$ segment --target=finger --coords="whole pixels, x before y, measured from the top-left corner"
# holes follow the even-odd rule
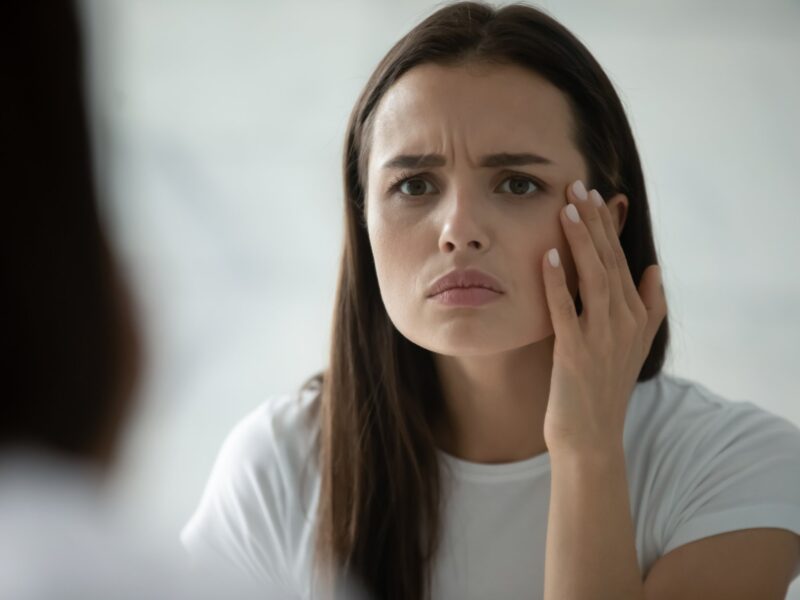
[[[579,286],[581,299],[589,322],[599,319],[598,323],[608,322],[609,312],[609,285],[606,270],[599,256],[591,233],[583,220],[574,202],[569,201],[576,198],[573,186],[569,186],[567,196],[568,201],[561,213],[561,221],[574,258],[579,278]]]
[[[589,194],[586,221],[591,219],[595,222],[596,242],[599,254],[607,272],[609,281],[610,315],[612,319],[619,319],[624,312],[629,313],[629,307],[625,296],[618,264],[612,245],[612,239],[616,239],[616,234],[613,230],[609,232],[607,226],[608,224],[603,211],[607,212],[601,196],[594,188]]]
[[[607,234],[616,266],[616,272],[619,278],[622,292],[626,304],[630,312],[640,318],[644,318],[643,304],[632,277],[625,253],[612,222],[612,215],[606,203],[597,191],[592,189],[593,203],[598,206],[600,216]]]
[[[598,193],[592,189],[593,194],[582,194],[576,193],[576,189],[580,192],[586,191],[582,183],[575,182],[570,188],[570,196],[578,208],[582,219],[591,235],[595,250],[606,272],[608,284],[609,306],[609,315],[614,316],[619,314],[620,307],[627,309],[627,305],[619,305],[625,302],[620,276],[617,270],[617,264],[605,226],[600,212],[600,208],[594,200],[593,196]]]
[[[546,297],[556,339],[567,348],[576,348],[578,343],[582,340],[582,335],[579,320],[571,293],[567,285],[566,278],[557,248],[553,248],[544,254],[542,268]]]

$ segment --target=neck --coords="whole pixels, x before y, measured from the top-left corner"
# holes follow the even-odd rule
[[[493,355],[471,356],[450,356],[435,354],[435,361],[445,400],[445,414],[443,422],[437,427],[436,436],[440,448],[449,454],[468,461],[482,463],[502,463],[520,461],[548,452],[542,434],[551,376],[554,335],[543,340],[529,345]]]

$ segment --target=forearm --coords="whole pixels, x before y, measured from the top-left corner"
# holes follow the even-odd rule
[[[635,548],[635,534],[631,515],[624,454],[621,446],[617,451],[586,457],[564,454],[551,454],[551,492],[548,522],[544,579],[544,600],[644,600],[644,591]]]

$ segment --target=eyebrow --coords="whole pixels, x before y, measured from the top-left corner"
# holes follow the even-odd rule
[[[478,166],[490,168],[528,165],[532,164],[549,165],[555,165],[549,159],[533,153],[499,153],[483,156]],[[407,169],[437,167],[446,165],[446,158],[438,154],[424,154],[420,155],[398,155],[382,164],[384,169]]]

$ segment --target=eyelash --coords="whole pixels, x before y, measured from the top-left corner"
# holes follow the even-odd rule
[[[419,178],[424,180],[423,173],[402,172],[388,185],[387,194],[391,195],[399,191],[399,187],[407,181]],[[510,179],[524,179],[529,181],[536,185],[538,189],[528,194],[510,194],[513,196],[522,197],[540,192],[547,191],[547,186],[535,178],[524,174],[515,173],[504,179],[499,183],[503,183]],[[417,195],[403,194],[410,198],[418,198],[424,196],[424,194]]]

